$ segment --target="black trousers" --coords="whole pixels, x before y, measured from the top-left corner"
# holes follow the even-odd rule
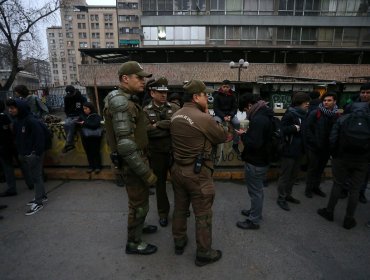
[[[321,153],[317,153],[310,150],[307,151],[308,162],[306,182],[306,192],[311,192],[315,189],[318,189],[320,185],[321,179],[322,174],[330,157],[329,151],[325,151]]]
[[[335,207],[341,194],[341,190],[346,186],[349,190],[348,203],[347,202],[346,217],[353,217],[358,203],[359,192],[361,184],[364,182],[368,169],[368,165],[367,161],[362,162],[360,161],[353,161],[341,159],[336,158],[332,160],[333,185],[328,203],[327,210],[330,212],[334,212]]]
[[[85,152],[86,153],[89,165],[89,168],[94,169],[101,169],[101,155],[100,151],[101,145],[101,137],[82,137],[82,142]]]

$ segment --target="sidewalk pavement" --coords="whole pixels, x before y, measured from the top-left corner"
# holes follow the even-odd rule
[[[25,212],[28,208],[25,204],[33,198],[33,192],[28,190],[23,181],[17,181],[19,196],[0,199],[0,204],[8,204],[8,208],[0,212],[5,217],[0,222],[0,279],[32,280],[89,279],[153,279],[157,280],[176,279],[226,279],[230,280],[265,279],[370,279],[370,229],[364,225],[370,218],[369,204],[359,204],[356,215],[358,226],[351,230],[347,230],[342,227],[345,205],[345,200],[339,201],[334,222],[328,222],[316,214],[317,209],[326,205],[327,199],[315,196],[312,200],[304,197],[304,184],[295,185],[294,196],[301,200],[301,205],[291,205],[292,210],[288,212],[281,210],[276,203],[277,194],[275,181],[265,188],[265,204],[263,214],[264,219],[260,230],[252,231],[243,231],[235,226],[236,222],[243,219],[239,211],[249,207],[249,200],[246,188],[242,182],[232,181],[216,181],[216,197],[214,205],[213,232],[213,248],[223,250],[223,257],[219,262],[199,268],[194,265],[195,251],[194,216],[190,217],[188,223],[189,243],[182,257],[175,255],[172,241],[171,224],[165,228],[159,227],[158,233],[144,236],[145,241],[158,245],[159,249],[156,254],[148,256],[126,255],[124,251],[126,238],[127,196],[125,189],[116,186],[112,181],[94,180],[48,181],[46,184],[49,200],[41,211],[32,216],[24,216]],[[151,207],[147,219],[149,223],[158,225],[155,197],[151,195],[150,202]],[[323,184],[323,190],[328,194],[332,183],[326,180]],[[168,189],[172,200],[173,194],[169,183]]]

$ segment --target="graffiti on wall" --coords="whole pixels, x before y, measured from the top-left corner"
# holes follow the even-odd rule
[[[63,123],[54,123],[48,125],[50,130],[52,133],[52,148],[46,152],[45,159],[45,166],[49,167],[62,166],[70,167],[71,166],[88,166],[86,155],[82,144],[80,135],[78,131],[75,136],[75,148],[67,153],[63,154],[62,151],[65,145],[66,135],[64,130]],[[213,160],[215,166],[241,166],[242,164],[241,158],[236,154],[232,148],[232,141],[230,142],[221,144],[217,146],[217,150]],[[104,166],[111,166],[110,156],[109,158],[110,150],[106,142],[105,135],[103,135],[101,146],[102,164]]]
[[[278,103],[282,103],[283,104],[283,108],[288,108],[291,103],[291,94],[283,93],[274,93],[271,95],[271,99],[272,105],[274,108],[274,104]]]

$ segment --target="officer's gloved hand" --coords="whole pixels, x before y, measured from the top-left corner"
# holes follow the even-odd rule
[[[149,170],[145,175],[144,173],[143,179],[144,183],[149,187],[155,185],[157,181],[157,176],[151,171],[153,170]]]

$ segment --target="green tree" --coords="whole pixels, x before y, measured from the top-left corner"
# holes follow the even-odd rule
[[[52,0],[47,2],[40,7],[33,6],[28,7],[20,0],[0,0],[0,42],[2,45],[3,52],[2,56],[6,55],[6,59],[9,63],[10,68],[10,72],[4,83],[0,83],[0,92],[9,90],[15,79],[17,74],[22,70],[20,57],[21,53],[26,51],[31,53],[40,49],[39,38],[39,34],[37,28],[37,24],[51,16],[60,8],[60,0]]]

